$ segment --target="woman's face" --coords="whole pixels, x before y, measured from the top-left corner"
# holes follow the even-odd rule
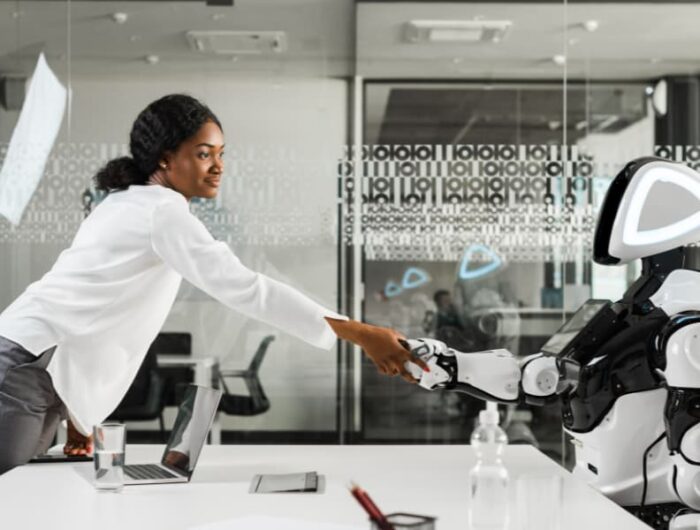
[[[224,139],[223,134],[218,125],[211,121],[207,121],[194,136],[182,143],[175,152],[169,152],[165,154],[161,163],[168,184],[174,189],[184,195],[187,201],[194,197],[213,198],[217,195],[223,170]]]

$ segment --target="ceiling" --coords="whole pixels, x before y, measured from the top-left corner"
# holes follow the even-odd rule
[[[581,3],[545,2],[356,2],[352,0],[236,0],[233,7],[208,6],[203,2],[71,1],[70,55],[67,51],[68,25],[67,1],[0,1],[0,75],[30,73],[40,51],[44,51],[51,66],[61,76],[67,75],[69,58],[71,74],[94,76],[241,75],[343,77],[357,73],[369,79],[454,80],[561,79],[565,69],[552,61],[553,55],[568,53],[567,75],[572,79],[649,79],[670,74],[696,74],[700,69],[700,31],[696,30],[700,14],[700,2]],[[463,20],[477,18],[511,20],[514,26],[505,40],[498,44],[410,44],[402,41],[402,24],[413,19]],[[273,30],[286,32],[289,49],[282,53],[258,56],[238,55],[208,55],[191,49],[184,34],[190,30]],[[579,25],[590,18],[600,21],[598,30],[590,34]],[[120,11],[129,15],[125,24],[115,24],[110,15]],[[148,55],[158,57],[154,65],[145,61]]]
[[[357,38],[358,73],[368,78],[411,79],[555,79],[564,77],[564,69],[552,60],[555,55],[568,53],[567,76],[574,79],[649,79],[671,74],[685,75],[700,72],[700,33],[696,24],[700,17],[700,2],[688,3],[665,2],[653,3],[569,3],[566,10],[563,3],[426,2],[358,3]],[[514,24],[508,36],[500,43],[431,44],[414,44],[403,41],[403,24],[413,19],[467,20],[480,18],[487,20],[509,20]],[[598,21],[600,27],[594,32],[587,32],[581,24],[590,19]]]
[[[236,0],[233,7],[208,6],[203,2],[71,1],[71,75],[165,75],[172,74],[215,75],[219,74],[294,75],[332,77],[350,75],[352,69],[354,18],[354,0]],[[60,76],[67,71],[68,5],[66,1],[0,1],[0,73],[31,73],[39,51],[44,51],[50,64]],[[287,32],[288,48],[285,53],[257,57],[240,55],[228,56],[206,55],[191,49],[185,36],[188,30],[271,30]],[[128,19],[124,24],[116,24],[110,16],[117,12],[127,13]],[[158,56],[157,64],[150,64],[144,59],[150,55]],[[21,15],[16,18],[17,4]]]

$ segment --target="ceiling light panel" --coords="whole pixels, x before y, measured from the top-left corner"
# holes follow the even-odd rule
[[[185,34],[192,49],[202,53],[222,55],[258,55],[287,52],[287,37],[285,32],[281,31],[190,31]]]
[[[481,42],[498,42],[504,39],[512,26],[512,22],[505,20],[412,20],[404,24],[404,40],[413,43],[458,43]]]

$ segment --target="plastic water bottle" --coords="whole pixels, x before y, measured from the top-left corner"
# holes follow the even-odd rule
[[[473,432],[471,438],[471,444],[476,453],[477,463],[469,473],[470,505],[469,521],[471,530],[502,530],[506,528],[508,523],[508,473],[501,459],[504,448],[508,441],[505,433],[498,424],[499,418],[496,403],[487,403],[487,410],[482,410],[479,415],[479,425]]]

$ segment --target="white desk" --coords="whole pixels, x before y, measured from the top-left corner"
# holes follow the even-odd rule
[[[194,357],[183,355],[157,355],[157,361],[159,366],[168,367],[189,367],[193,369],[194,380],[194,384],[207,387],[217,387],[218,383],[215,380],[215,371],[218,365],[218,359],[214,357]],[[221,425],[218,412],[212,424],[210,435],[210,440],[212,444],[221,444]]]
[[[78,527],[103,530],[123,529],[174,530],[251,514],[260,514],[367,526],[363,512],[345,488],[351,478],[366,489],[385,512],[410,511],[438,517],[437,530],[467,530],[467,473],[475,462],[470,446],[218,446],[206,445],[191,484],[125,487],[121,494],[97,492],[84,476],[92,473],[92,463],[27,465],[13,470],[0,477],[0,520],[4,529],[74,530]],[[530,446],[509,446],[504,460],[513,478],[523,473],[545,471],[564,476],[562,528],[568,530],[645,530],[649,528]],[[249,482],[255,473],[297,472],[315,470],[327,477],[326,491],[322,494],[248,495]],[[163,446],[127,446],[127,463],[136,463],[159,459]]]

